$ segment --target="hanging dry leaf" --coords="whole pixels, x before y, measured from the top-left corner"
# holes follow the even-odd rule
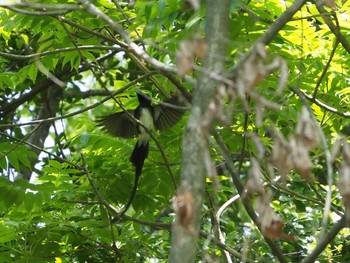
[[[232,115],[232,110],[231,112],[227,112],[224,108],[225,100],[226,98],[230,100],[231,100],[231,96],[227,91],[226,85],[219,83],[217,86],[215,94],[209,103],[208,107],[206,111],[204,119],[202,125],[202,127],[206,129],[205,134],[208,134],[210,128],[213,121],[216,120],[220,121],[223,125],[228,127],[231,125]],[[232,101],[227,102],[230,104],[231,102]]]
[[[334,163],[341,149],[341,148],[343,141],[342,139],[337,139],[333,144],[332,150],[331,153],[331,163]],[[350,159],[349,160],[350,162]]]
[[[175,212],[176,216],[177,223],[178,223],[190,234],[194,234],[194,232],[192,228],[191,229],[191,224],[193,217],[193,212],[194,214],[193,207],[194,203],[192,195],[186,183],[183,183],[181,189],[177,194],[173,202],[173,208]]]
[[[343,157],[343,161],[350,166],[350,147],[348,143],[344,143],[343,147],[343,151],[342,153]]]
[[[212,255],[210,255],[207,253],[206,252],[203,256],[202,261],[204,263],[220,263],[220,261],[217,255],[216,256],[214,252]]]
[[[183,76],[190,72],[193,68],[195,56],[194,57],[193,47],[192,43],[189,41],[181,41],[180,44],[179,51],[177,52],[176,59],[177,63],[178,73],[181,76]]]
[[[312,170],[313,164],[310,158],[308,149],[307,148],[303,142],[297,138],[293,136],[291,136],[290,143],[293,165],[294,169],[305,179],[307,179],[310,175]]]
[[[311,150],[316,147],[319,143],[319,139],[317,131],[306,107],[304,106],[303,106],[301,114],[299,117],[296,129],[296,136],[301,143],[303,143],[307,150]]]
[[[269,192],[259,198],[256,209],[259,215],[259,223],[261,231],[264,235],[271,239],[281,238],[287,240],[296,240],[295,236],[290,234],[283,233],[284,224],[283,220],[275,212],[270,205],[272,193]]]
[[[252,195],[255,193],[262,194],[264,190],[263,185],[261,169],[259,163],[256,158],[252,157],[251,160],[251,166],[249,170],[248,169],[248,174],[249,178],[247,183],[246,186],[247,193],[248,195]]]
[[[339,179],[337,183],[339,191],[342,197],[342,200],[346,208],[348,214],[350,211],[350,147],[349,143],[345,143],[343,147],[343,161],[340,166],[339,171]]]
[[[195,56],[199,61],[203,62],[204,60],[205,55],[207,50],[207,46],[203,38],[196,37],[195,42],[195,47],[194,52]]]
[[[198,59],[202,61],[204,58],[207,47],[203,39],[202,39],[198,36],[196,36],[193,40],[189,41],[190,40],[185,40],[180,42],[179,50],[176,55],[176,59],[178,71],[179,76],[183,76],[190,72],[193,69],[195,60]]]
[[[339,178],[337,186],[338,184],[339,191],[342,197],[343,202],[344,204],[347,209],[350,209],[350,168],[346,163],[342,163],[339,169]]]
[[[337,8],[335,1],[336,0],[317,0],[318,4],[332,9],[332,10],[336,10]]]
[[[186,0],[184,3],[184,9],[188,9],[192,8],[196,11],[198,11],[200,7],[200,0]]]
[[[236,85],[237,93],[244,103],[245,98],[245,94],[250,94],[258,83],[263,79],[276,70],[280,70],[281,74],[277,91],[280,94],[286,85],[288,76],[288,70],[287,65],[285,61],[279,57],[275,57],[271,60],[266,50],[264,45],[261,43],[257,43],[254,50],[248,58],[240,68],[237,74]],[[245,103],[245,107],[247,106]]]
[[[254,143],[254,144],[256,151],[258,159],[263,159],[265,155],[265,148],[261,139],[258,134],[251,132],[253,133],[249,133],[249,137]]]
[[[346,221],[349,226],[350,222],[350,155],[350,147],[349,143],[345,143],[343,147],[343,161],[340,165],[339,172],[339,179],[337,183],[340,195],[342,196],[342,200],[344,204],[346,213]]]
[[[275,166],[278,170],[284,181],[286,181],[286,177],[292,169],[293,167],[293,162],[291,152],[291,148],[290,146],[281,133],[277,130],[275,130],[274,145],[273,143],[272,151],[271,164]]]

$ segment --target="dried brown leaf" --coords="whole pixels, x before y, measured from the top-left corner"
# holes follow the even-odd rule
[[[190,234],[194,233],[191,227],[191,224],[193,217],[194,210],[193,209],[194,201],[191,193],[187,184],[182,184],[182,186],[176,196],[173,202],[173,207],[176,215],[176,219],[179,224]]]
[[[192,8],[196,11],[198,11],[200,7],[200,0],[186,0],[184,3],[184,9],[188,9]]]
[[[179,50],[176,55],[176,59],[178,71],[179,76],[183,76],[192,71],[196,59],[203,60],[207,49],[206,44],[203,39],[202,39],[198,36],[197,36],[192,40],[187,40],[181,41],[179,46]]]
[[[337,183],[339,191],[342,197],[342,200],[346,208],[350,211],[350,164],[349,159],[350,149],[350,145],[346,142],[343,147],[343,160],[340,166],[339,171],[339,179]]]
[[[317,2],[323,6],[330,8],[333,10],[336,10],[337,8],[335,0],[317,0]]]
[[[178,73],[181,76],[183,76],[190,72],[193,69],[195,56],[194,55],[193,48],[193,44],[189,41],[181,41],[180,44],[179,51],[177,52],[176,59],[177,63]]]
[[[259,43],[255,45],[254,50],[239,70],[236,80],[236,85],[237,93],[242,100],[242,102],[245,98],[245,94],[250,94],[258,83],[263,79],[276,70],[280,70],[281,76],[279,80],[279,84],[277,90],[278,93],[281,93],[287,82],[288,74],[287,64],[284,60],[277,56],[271,59],[263,44]]]
[[[302,111],[297,124],[296,131],[296,136],[301,143],[303,143],[307,150],[311,150],[316,147],[319,143],[319,137],[317,131],[306,107],[304,106],[302,109]]]
[[[261,168],[257,159],[253,157],[251,159],[251,166],[249,170],[248,169],[248,174],[249,178],[248,181],[246,185],[247,194],[249,195],[253,195],[255,193],[262,194],[264,190],[263,185],[262,177]]]
[[[293,162],[291,152],[291,148],[289,144],[278,130],[275,130],[274,145],[273,143],[272,151],[271,164],[273,164],[278,170],[284,181],[289,173],[293,167]]]
[[[207,50],[207,46],[204,40],[204,39],[197,38],[195,44],[194,51],[195,57],[201,61],[204,61],[204,58]]]
[[[346,162],[350,167],[350,145],[347,143],[346,143],[343,145],[343,149],[342,154],[344,162]]]
[[[279,238],[289,240],[296,240],[294,235],[287,234],[283,232],[284,224],[283,220],[276,213],[270,205],[271,201],[271,196],[272,196],[271,192],[268,192],[264,195],[260,196],[257,205],[257,211],[259,215],[259,223],[261,231],[264,235],[271,239]]]
[[[310,175],[312,170],[313,164],[309,155],[309,152],[307,148],[303,142],[297,138],[293,136],[292,136],[290,140],[290,144],[292,152],[292,156],[293,166],[296,171],[305,179],[307,179]]]

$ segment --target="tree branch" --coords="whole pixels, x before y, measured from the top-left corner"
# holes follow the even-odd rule
[[[269,28],[255,43],[262,43],[266,45],[271,42],[278,33],[284,26],[284,25],[290,21],[296,12],[300,10],[303,5],[308,1],[306,0],[296,0],[291,6],[287,8],[285,12],[281,14]],[[249,51],[239,60],[229,72],[229,76],[235,76],[240,68],[241,68],[243,63],[249,58],[254,51],[254,47],[251,47]]]
[[[9,114],[14,112],[20,105],[33,99],[37,94],[46,89],[53,83],[50,79],[46,79],[41,82],[36,84],[34,88],[17,99],[15,99],[8,103],[3,105],[0,109],[0,113],[3,117]],[[85,65],[76,70],[67,70],[69,69],[64,70],[59,73],[56,74],[56,77],[60,79],[60,78],[65,77],[65,79],[67,79],[72,76],[85,71],[91,68],[86,65]],[[97,59],[98,63],[106,60],[110,58],[113,54],[114,53],[110,53],[98,58]]]
[[[13,127],[26,126],[41,123],[51,122],[54,121],[68,118],[74,116],[92,109],[97,107],[98,106],[111,99],[110,97],[106,97],[106,98],[100,100],[94,104],[84,108],[85,109],[78,110],[74,112],[64,115],[56,117],[49,118],[36,120],[24,123],[6,124],[0,124],[0,128],[8,128]],[[151,72],[149,73],[144,75],[127,84],[122,88],[121,88],[116,91],[112,92],[112,95],[115,96],[120,93],[121,93],[140,82],[147,78],[151,75],[156,74],[155,72]]]
[[[315,98],[311,95],[309,95],[303,92],[297,88],[289,85],[288,88],[295,93],[295,94],[308,100],[322,108],[326,111],[330,112],[342,117],[349,118],[350,118],[350,112],[341,112],[335,108],[332,107],[326,104]]]
[[[335,13],[331,13],[327,12],[323,6],[323,1],[316,0],[316,6],[319,12],[327,25],[332,32],[338,40],[342,45],[346,51],[350,54],[350,44],[346,39],[342,33],[341,35],[340,29],[337,18]],[[331,15],[334,15],[335,20],[336,18],[337,25],[334,25],[330,18]]]
[[[76,51],[81,50],[104,50],[111,51],[109,50],[120,51],[126,51],[126,49],[118,47],[112,46],[103,46],[87,45],[85,46],[70,47],[53,50],[44,51],[44,52],[27,55],[19,55],[0,51],[0,57],[4,57],[5,58],[15,60],[24,60],[35,59],[37,58],[60,53]]]
[[[222,139],[218,134],[216,131],[212,131],[212,135],[213,135],[226,161],[227,167],[232,179],[235,186],[238,191],[238,192],[241,197],[244,193],[244,187],[241,182],[241,180],[235,170],[233,163],[230,159],[230,153]],[[268,238],[263,235],[267,244],[269,245],[273,254],[278,258],[280,262],[284,263],[288,262],[287,261],[279,247],[276,245],[274,241]],[[259,229],[260,230],[257,216],[253,208],[250,203],[250,199],[248,198],[242,198],[242,202],[249,216],[252,220],[254,223]]]
[[[319,241],[317,245],[313,250],[307,257],[303,259],[302,263],[310,263],[315,262],[319,255],[323,252],[327,245],[331,243],[342,228],[345,227],[346,218],[346,214],[344,214],[340,220],[333,226],[328,234],[323,236],[323,238]]]

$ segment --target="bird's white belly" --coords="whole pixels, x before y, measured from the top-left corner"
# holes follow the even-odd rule
[[[154,125],[153,118],[151,112],[147,109],[142,109],[140,115],[139,121],[150,131],[151,131],[154,129]],[[150,137],[149,133],[141,126],[140,127],[140,133],[138,137],[139,140],[139,144],[145,144],[149,141]]]

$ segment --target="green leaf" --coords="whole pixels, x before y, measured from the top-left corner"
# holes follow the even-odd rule
[[[8,226],[3,223],[0,223],[0,243],[2,243],[3,244],[11,241],[17,239],[17,234],[15,230],[11,227]]]
[[[144,13],[146,20],[150,20],[152,12],[153,4],[154,3],[148,3],[147,5],[146,3],[145,9],[145,13]]]
[[[52,167],[57,169],[58,170],[62,169],[62,164],[59,162],[55,160],[49,160],[49,165]]]
[[[7,163],[6,159],[4,155],[0,154],[0,168],[4,170],[7,170]]]
[[[19,168],[19,162],[17,156],[17,152],[13,151],[11,153],[10,151],[7,155],[7,157],[11,166],[13,166],[17,171],[21,170]]]
[[[55,40],[53,39],[51,39],[46,41],[42,43],[41,43],[38,49],[38,51],[39,53],[45,51],[50,50],[55,43]]]
[[[32,168],[31,165],[29,158],[30,157],[34,157],[30,155],[32,154],[28,154],[28,152],[26,151],[24,152],[18,152],[17,157],[20,162],[26,167],[31,169]],[[33,154],[35,155],[34,152]]]
[[[30,212],[33,210],[34,204],[35,202],[33,196],[35,195],[32,193],[28,192],[27,194],[26,192],[26,197],[24,199],[24,204],[27,211]]]
[[[163,13],[167,3],[166,2],[165,0],[160,0],[158,3],[158,10],[161,15]]]
[[[95,56],[90,52],[86,50],[81,50],[82,55],[86,58],[91,61],[94,61],[95,63],[96,59]]]
[[[62,68],[68,63],[70,63],[71,67],[73,68],[75,58],[78,56],[80,56],[78,52],[76,51],[72,52],[67,52],[64,57],[62,64]]]
[[[38,70],[36,65],[34,64],[30,65],[30,66],[27,72],[27,73],[29,77],[32,81],[34,84],[37,76],[37,74]]]
[[[6,196],[4,198],[4,204],[5,204],[7,208],[9,208],[15,203],[16,203],[17,200],[16,200],[18,196],[17,191],[13,189],[7,189],[6,194]]]
[[[10,74],[4,73],[0,73],[0,82],[1,82],[7,86],[9,87],[13,87],[14,85],[14,84],[10,76],[12,75]]]

